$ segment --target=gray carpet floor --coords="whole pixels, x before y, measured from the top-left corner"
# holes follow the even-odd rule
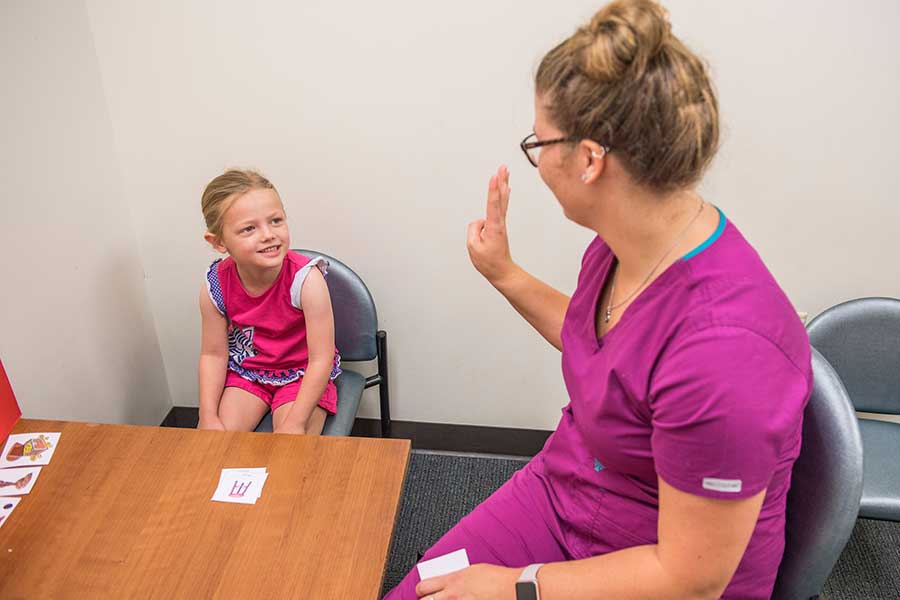
[[[418,556],[440,538],[445,532],[506,481],[525,464],[525,460],[508,458],[458,456],[414,451],[410,459],[410,463],[385,575],[383,594],[394,587],[416,563]],[[827,600],[900,600],[900,524],[860,519],[852,537],[827,583],[822,597]]]

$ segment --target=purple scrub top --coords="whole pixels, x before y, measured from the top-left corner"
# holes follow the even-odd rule
[[[810,346],[806,332],[792,305],[749,243],[721,212],[719,229],[704,244],[669,267],[629,305],[614,328],[598,340],[595,329],[598,299],[615,257],[601,238],[594,239],[585,252],[577,288],[571,300],[562,329],[562,369],[570,400],[555,431],[533,464],[550,500],[547,515],[573,558],[583,558],[632,546],[657,543],[658,477],[679,490],[702,497],[725,499],[745,499],[767,489],[757,525],[741,562],[723,598],[769,598],[784,549],[785,506],[792,466],[800,451],[802,416],[812,388]]]

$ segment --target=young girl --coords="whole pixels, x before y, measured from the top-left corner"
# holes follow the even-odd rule
[[[335,347],[332,307],[325,279],[327,261],[321,257],[311,260],[290,250],[290,236],[283,204],[272,183],[254,171],[230,170],[210,181],[202,195],[202,210],[207,226],[205,238],[216,251],[229,255],[210,264],[199,296],[202,321],[201,354],[199,364],[199,429],[252,431],[270,409],[273,414],[274,432],[320,435],[327,413],[335,414],[337,394],[333,381],[340,373],[340,357]]]

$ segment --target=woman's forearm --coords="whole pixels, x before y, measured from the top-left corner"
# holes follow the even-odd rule
[[[517,265],[506,277],[491,283],[530,324],[551,344],[558,349],[562,350],[561,330],[570,299],[571,298],[535,277]]]
[[[704,577],[700,574],[689,581],[668,571],[660,560],[656,545],[643,545],[629,548],[604,555],[580,560],[547,564],[540,569],[538,577],[542,600],[594,600],[598,598],[614,598],[624,600],[711,600],[719,598],[728,582],[721,584]]]

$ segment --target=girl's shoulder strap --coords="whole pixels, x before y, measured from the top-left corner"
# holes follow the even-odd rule
[[[219,270],[220,264],[224,259],[218,258],[209,266],[206,272],[205,279],[209,295],[214,305],[223,316],[227,317],[226,306],[219,275]]]
[[[301,299],[301,293],[303,284],[312,268],[318,268],[321,272],[323,276],[327,276],[327,270],[329,263],[323,256],[317,256],[310,258],[298,254],[302,261],[300,268],[296,270],[293,276],[289,295],[289,299],[292,305],[296,308],[302,310]]]

